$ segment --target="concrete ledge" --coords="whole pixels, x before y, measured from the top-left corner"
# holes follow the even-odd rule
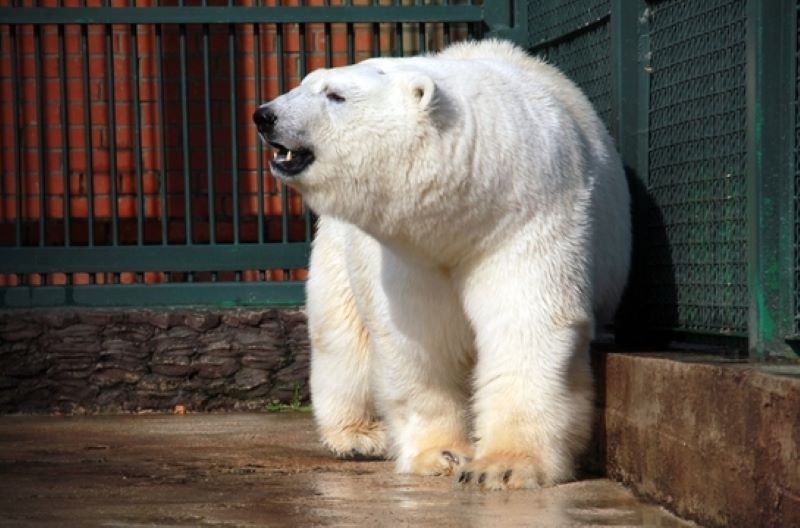
[[[683,354],[651,354],[597,353],[594,358],[598,383],[599,429],[599,454],[609,476],[628,485],[638,493],[667,507],[682,516],[709,526],[740,526],[755,527],[800,526],[800,365],[762,367],[742,362]]]

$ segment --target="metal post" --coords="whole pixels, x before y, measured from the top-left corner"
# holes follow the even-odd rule
[[[646,7],[643,1],[612,0],[610,21],[611,45],[611,74],[612,102],[611,133],[614,138],[624,166],[631,194],[631,210],[633,229],[633,244],[632,269],[628,288],[617,318],[616,336],[618,341],[632,344],[645,341],[642,317],[645,302],[640,287],[638,263],[643,261],[641,254],[641,242],[646,235],[647,195],[647,92],[648,75],[645,70],[648,25],[641,15]]]
[[[749,0],[747,7],[747,184],[749,324],[749,351],[752,359],[763,360],[773,356],[796,356],[787,345],[786,338],[792,333],[793,299],[797,287],[794,283],[794,205],[793,126],[794,112],[786,112],[793,107],[795,85],[793,76],[796,47],[796,6],[794,1],[786,0],[763,1]]]

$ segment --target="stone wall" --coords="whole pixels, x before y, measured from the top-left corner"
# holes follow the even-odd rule
[[[271,403],[308,402],[307,378],[309,351],[305,315],[299,310],[277,309],[165,309],[139,310],[68,310],[0,311],[0,413],[163,411],[182,405],[189,411],[263,409]]]

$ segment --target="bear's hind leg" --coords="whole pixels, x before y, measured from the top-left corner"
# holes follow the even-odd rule
[[[312,254],[307,292],[307,308],[309,332],[311,343],[311,361],[310,384],[314,415],[324,444],[337,456],[343,458],[371,458],[384,457],[386,450],[386,432],[383,424],[376,416],[369,377],[370,367],[369,336],[356,307],[345,268],[344,254],[333,223],[325,218],[320,223]]]

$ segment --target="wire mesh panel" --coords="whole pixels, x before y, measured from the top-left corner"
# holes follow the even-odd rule
[[[557,66],[572,80],[579,86],[590,99],[601,118],[609,129],[612,109],[611,85],[610,50],[610,30],[608,21],[599,25],[580,34],[569,40],[563,41],[546,48],[540,55],[549,62]]]
[[[648,192],[652,203],[648,214],[643,266],[651,327],[699,331],[711,334],[745,334],[747,330],[748,300],[746,269],[746,109],[745,0],[710,0],[701,2],[668,1],[651,4]]]
[[[607,0],[576,0],[569,2],[559,2],[551,0],[537,0],[529,3],[529,26],[531,30],[529,41],[532,47],[532,51],[559,68],[584,91],[605,123],[609,127],[612,107],[611,88],[611,70],[610,57],[611,49],[609,16],[611,3]]]
[[[528,4],[529,45],[533,47],[554,39],[562,39],[604,17],[610,14],[610,0],[530,0]]]
[[[0,0],[0,82],[3,88],[0,100],[0,306],[211,303],[300,303],[314,219],[298,195],[269,176],[267,153],[259,141],[249,117],[257,105],[292,88],[312,69],[344,65],[375,55],[400,56],[440,49],[451,41],[480,36],[482,9],[470,2],[374,3],[370,0],[245,1],[168,0],[153,8],[154,1],[75,0],[15,3]],[[45,12],[20,8],[36,7],[53,7]]]

